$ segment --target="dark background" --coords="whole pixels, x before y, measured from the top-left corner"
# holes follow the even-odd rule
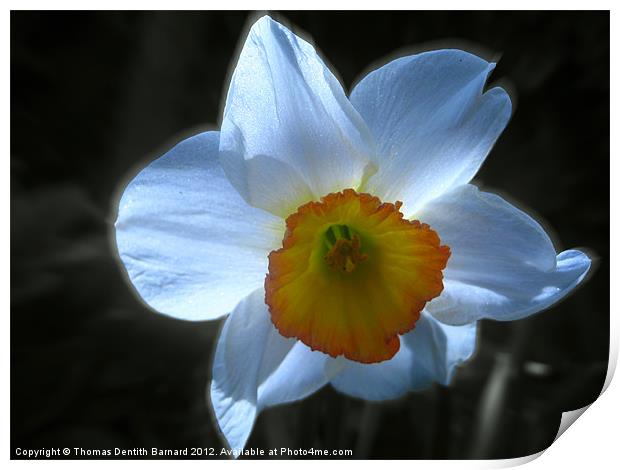
[[[249,19],[247,13],[11,12],[11,448],[80,447],[93,449],[147,447],[173,448],[223,446],[207,408],[205,396],[214,341],[221,322],[188,323],[159,316],[143,306],[125,285],[109,236],[119,190],[130,174],[196,128],[216,127],[228,70]],[[478,182],[491,189],[499,188],[552,226],[557,248],[588,247],[600,257],[591,280],[562,303],[529,319],[510,323],[482,322],[477,356],[458,372],[451,388],[437,387],[383,404],[370,404],[341,395],[328,387],[304,401],[267,410],[258,419],[247,447],[351,448],[357,458],[504,458],[528,455],[548,447],[557,432],[561,411],[583,407],[598,397],[606,374],[609,337],[609,17],[605,12],[283,12],[278,16],[307,32],[349,88],[370,64],[404,47],[406,51],[441,46],[460,46],[501,59],[491,81],[504,78],[513,96],[516,113],[479,174]]]

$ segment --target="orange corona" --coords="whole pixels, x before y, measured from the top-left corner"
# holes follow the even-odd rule
[[[269,271],[265,279],[266,300],[274,325],[283,336],[297,338],[314,350],[319,350],[334,357],[342,355],[349,359],[363,363],[375,363],[393,358],[400,346],[399,336],[413,329],[425,304],[443,291],[443,271],[450,255],[449,247],[440,245],[439,235],[426,224],[405,219],[400,211],[401,203],[383,203],[375,196],[347,189],[324,197],[320,201],[306,203],[286,219],[286,231],[281,248],[269,254]]]

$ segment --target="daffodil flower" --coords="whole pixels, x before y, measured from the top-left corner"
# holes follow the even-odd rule
[[[438,50],[400,58],[366,75],[349,95],[310,44],[270,18],[262,17],[251,27],[231,79],[219,132],[205,132],[183,141],[142,170],[127,186],[119,204],[116,239],[120,257],[137,292],[148,305],[160,313],[186,320],[210,320],[229,314],[219,335],[213,365],[210,399],[218,424],[231,448],[243,449],[258,413],[267,407],[302,399],[328,384],[343,393],[370,401],[391,399],[434,383],[449,384],[457,365],[471,357],[475,348],[477,319],[518,320],[548,307],[571,291],[586,276],[591,260],[581,251],[569,250],[557,255],[552,242],[538,222],[497,195],[484,192],[469,184],[511,116],[511,101],[503,88],[482,89],[495,65],[462,50]]]

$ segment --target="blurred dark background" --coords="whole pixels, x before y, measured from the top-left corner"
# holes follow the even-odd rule
[[[220,322],[190,323],[166,318],[149,311],[135,298],[124,281],[109,236],[119,190],[130,174],[196,128],[216,127],[228,70],[247,25],[247,12],[11,12],[11,448],[67,447],[102,448],[158,447],[162,448],[223,447],[205,402],[210,360]],[[503,458],[524,456],[545,449],[556,435],[562,410],[581,408],[595,400],[602,388],[607,367],[609,334],[609,13],[605,12],[521,12],[283,12],[274,14],[308,33],[340,76],[347,90],[371,64],[400,49],[410,51],[433,46],[460,46],[501,59],[491,81],[504,78],[515,99],[515,114],[478,176],[478,182],[488,189],[500,189],[553,226],[557,248],[588,247],[599,256],[598,266],[588,282],[564,302],[529,319],[510,323],[482,322],[477,356],[458,372],[451,388],[437,387],[383,404],[370,404],[340,395],[329,387],[301,402],[267,410],[259,417],[247,447],[348,448],[359,458]]]

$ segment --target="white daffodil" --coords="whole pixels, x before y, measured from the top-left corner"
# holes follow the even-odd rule
[[[257,414],[266,407],[302,399],[328,384],[348,395],[369,400],[389,400],[433,383],[449,384],[456,366],[473,355],[477,319],[518,320],[548,307],[571,291],[587,274],[591,259],[576,249],[557,254],[550,239],[538,222],[497,195],[486,193],[469,184],[511,116],[511,100],[502,88],[483,89],[494,64],[461,50],[440,50],[399,58],[365,76],[347,97],[341,85],[310,44],[267,16],[251,27],[232,76],[219,132],[206,132],[185,140],[141,171],[127,186],[120,202],[116,231],[118,251],[130,279],[142,299],[156,311],[184,320],[210,320],[229,314],[217,342],[209,397],[219,426],[232,449],[244,447]]]

